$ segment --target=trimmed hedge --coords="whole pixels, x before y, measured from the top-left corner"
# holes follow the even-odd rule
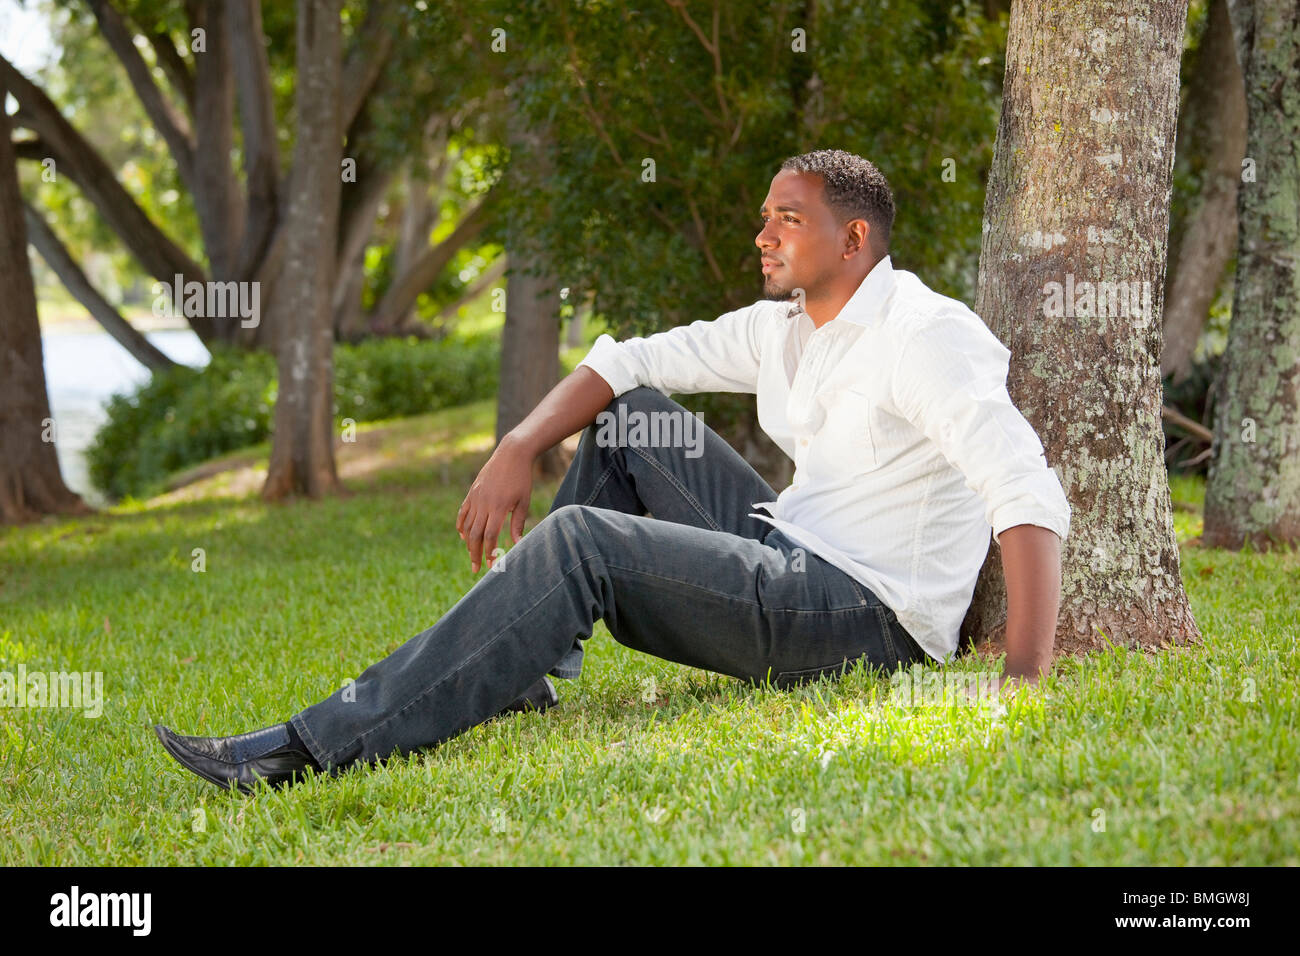
[[[146,497],[157,492],[171,473],[219,455],[266,441],[271,435],[278,370],[273,356],[265,352],[247,352],[214,347],[209,365],[199,370],[183,366],[156,374],[133,394],[114,396],[107,405],[107,419],[87,451],[89,473],[96,486],[111,498]],[[495,336],[483,335],[430,341],[414,339],[381,339],[334,347],[335,423],[347,417],[359,422],[409,416],[490,397],[498,389],[499,341]]]

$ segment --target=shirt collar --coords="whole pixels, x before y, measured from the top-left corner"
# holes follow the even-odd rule
[[[894,285],[895,278],[890,256],[886,254],[864,278],[857,289],[833,321],[842,320],[861,326],[868,326],[874,323]]]

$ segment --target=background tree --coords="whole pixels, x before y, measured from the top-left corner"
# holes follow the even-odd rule
[[[1291,0],[1236,0],[1229,6],[1245,81],[1248,122],[1247,158],[1254,164],[1254,181],[1243,182],[1238,193],[1239,233],[1233,311],[1221,375],[1214,430],[1214,450],[1207,483],[1203,540],[1207,545],[1237,549],[1248,541],[1264,545],[1300,540],[1300,272],[1295,261],[1300,251],[1300,153],[1300,8]]]
[[[74,126],[51,95],[0,57],[0,71],[20,105],[17,122],[33,134],[21,142],[19,156],[35,161],[53,160],[106,225],[108,238],[130,251],[145,274],[159,280],[259,282],[262,311],[269,313],[285,258],[288,201],[297,167],[288,160],[293,141],[283,120],[293,112],[294,83],[294,6],[246,0],[191,0],[184,4],[150,0],[58,0],[69,16],[59,31],[65,67],[79,79],[59,95],[83,98],[82,87],[97,91],[91,100],[80,98]],[[340,263],[334,298],[337,330],[348,323],[351,336],[396,329],[389,318],[405,314],[463,248],[474,241],[491,208],[466,201],[466,227],[447,236],[435,251],[408,259],[409,270],[385,277],[389,286],[370,298],[379,314],[358,316],[364,252],[388,187],[422,147],[420,133],[437,114],[475,117],[481,78],[467,63],[474,47],[452,39],[451,4],[428,4],[423,10],[391,0],[346,5],[347,52],[343,70],[341,117],[356,175],[338,218]],[[99,126],[94,107],[118,96],[110,84],[124,80],[158,145],[138,144],[127,159],[133,174],[143,167],[156,182],[140,193],[125,188],[112,152],[79,128]],[[270,348],[276,339],[268,321],[247,327],[223,317],[185,316],[204,343]],[[95,316],[107,305],[76,281],[69,288]],[[78,244],[64,240],[75,263]],[[43,216],[49,211],[39,200],[31,205]],[[164,205],[159,196],[181,195]]]
[[[548,204],[539,204],[530,192],[555,181],[557,144],[551,122],[539,122],[529,113],[525,97],[537,88],[537,76],[555,68],[538,55],[548,50],[552,30],[540,24],[523,39],[508,32],[495,35],[485,60],[494,66],[494,81],[503,84],[504,131],[509,153],[503,176],[507,195],[502,209],[508,266],[495,435],[497,441],[523,420],[559,380],[560,311],[561,301],[556,259],[541,238],[544,220],[554,213]],[[558,444],[539,456],[533,467],[537,479],[561,478],[566,462]]]
[[[471,32],[478,37],[503,29],[509,58],[536,59],[550,68],[523,75],[519,96],[529,128],[549,128],[556,144],[549,171],[527,163],[520,201],[535,205],[536,241],[556,265],[561,285],[590,291],[593,309],[620,339],[716,316],[762,297],[757,248],[758,208],[782,159],[817,147],[838,146],[877,159],[893,185],[900,210],[893,259],[948,293],[973,298],[983,191],[1004,49],[1003,20],[989,20],[977,6],[907,0],[884,7],[840,1],[798,4],[761,0],[744,4],[574,4],[561,0],[522,5],[502,0],[474,7]],[[751,400],[739,395],[684,396],[683,402],[728,438],[776,488],[787,484],[793,463],[760,432]]]
[[[1114,644],[1143,647],[1200,639],[1181,581],[1161,434],[1160,313],[1177,111],[1179,63],[1187,4],[1148,0],[1062,5],[1036,0],[1016,0],[1011,9],[1002,110],[988,189],[976,311],[1011,352],[1008,393],[1044,442],[1046,459],[1058,472],[1072,508],[1071,532],[1063,548],[1062,602],[1056,639],[1058,654]],[[961,634],[998,652],[1005,635],[1006,597],[998,550],[991,546]],[[1106,315],[1075,286],[1064,317],[1052,317],[1050,283],[1145,283],[1151,305],[1138,315]]]
[[[57,458],[42,358],[42,348],[15,155],[12,145],[9,118],[5,110],[5,84],[0,77],[0,524],[31,520],[43,514],[84,512],[89,510],[77,495],[68,490],[62,479]]]
[[[1186,101],[1178,120],[1176,177],[1180,174],[1189,180],[1184,210],[1176,205],[1171,217],[1169,257],[1164,300],[1162,374],[1180,384],[1191,371],[1192,360],[1228,264],[1235,252],[1237,232],[1237,194],[1245,151],[1246,108],[1242,76],[1234,44],[1227,0],[1209,0],[1204,26],[1195,55],[1187,59]]]
[[[318,498],[339,488],[333,452],[333,320],[331,293],[335,266],[342,167],[342,56],[340,0],[299,0],[297,42],[298,69],[297,122],[294,168],[285,229],[285,265],[276,299],[279,379],[271,457],[262,496],[271,499],[299,493]]]

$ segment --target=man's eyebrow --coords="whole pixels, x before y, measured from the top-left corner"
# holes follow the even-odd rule
[[[801,207],[794,205],[779,205],[774,207],[774,211],[783,211],[802,212]],[[765,204],[760,210],[760,214],[768,208]]]

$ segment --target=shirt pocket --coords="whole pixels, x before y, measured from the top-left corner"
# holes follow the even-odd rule
[[[839,476],[871,470],[878,466],[878,454],[874,434],[873,403],[865,393],[851,387],[845,387],[828,394],[823,400],[826,416],[819,438],[825,460],[823,464]]]

